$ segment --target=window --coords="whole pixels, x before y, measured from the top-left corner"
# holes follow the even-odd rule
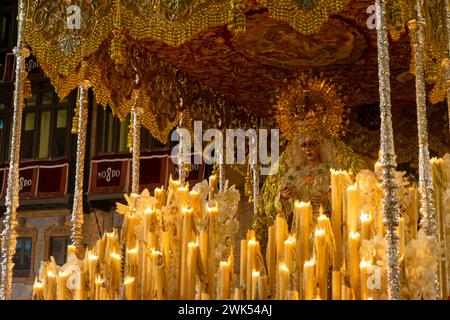
[[[32,238],[30,237],[17,238],[16,252],[13,260],[14,262],[13,277],[26,278],[30,277],[32,258]]]
[[[129,116],[121,123],[118,118],[114,117],[109,107],[105,108],[99,106],[98,113],[98,144],[97,153],[100,154],[104,154],[125,153],[129,152],[127,145],[130,120]]]
[[[23,118],[22,144],[21,147],[21,159],[29,160],[50,159],[54,159],[63,158],[67,156],[68,147],[70,139],[69,124],[70,115],[69,108],[69,102],[71,99],[66,99],[59,101],[57,96],[52,88],[45,84],[37,88],[33,88],[33,94],[32,98],[26,101]]]
[[[70,243],[70,237],[51,237],[50,240],[50,244],[49,257],[52,256],[54,257],[56,264],[61,266],[64,265],[67,259],[67,248]]]
[[[162,143],[151,135],[151,134],[146,128],[142,127],[141,134],[141,150],[142,152],[147,151],[154,151],[167,150],[168,146]]]

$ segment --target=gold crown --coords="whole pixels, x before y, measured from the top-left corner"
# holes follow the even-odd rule
[[[278,101],[275,106],[276,110],[276,119],[280,128],[282,133],[289,140],[293,139],[298,133],[310,131],[319,131],[331,137],[336,137],[342,134],[344,105],[337,93],[334,87],[328,80],[310,75],[306,74],[302,74],[301,76],[281,90],[279,92],[277,96]]]

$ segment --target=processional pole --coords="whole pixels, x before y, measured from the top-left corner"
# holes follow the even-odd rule
[[[2,244],[1,247],[1,268],[0,299],[5,300],[11,299],[12,293],[12,281],[14,264],[13,259],[16,249],[16,244],[17,234],[15,229],[17,224],[17,213],[16,211],[19,206],[19,173],[20,153],[22,120],[22,113],[24,105],[23,84],[24,74],[22,73],[25,63],[23,39],[25,23],[25,1],[20,1],[18,17],[18,26],[17,45],[13,50],[16,60],[14,102],[13,119],[10,144],[11,149],[8,175],[7,192],[5,204],[6,208],[5,216],[3,221],[4,229],[1,235]]]
[[[381,157],[381,166],[383,169],[383,200],[382,204],[383,222],[387,230],[386,238],[387,240],[387,265],[388,287],[388,295],[390,300],[400,300],[400,276],[398,246],[399,239],[397,232],[399,214],[399,210],[397,194],[397,187],[395,181],[396,158],[394,144],[392,123],[391,104],[390,70],[389,61],[389,43],[386,22],[386,0],[377,0],[376,5],[378,64],[379,87],[380,103],[381,127],[380,143]]]
[[[447,47],[448,53],[448,57],[443,61],[444,65],[444,71],[446,74],[446,86],[445,86],[447,93],[446,91],[447,102],[448,112],[449,132],[450,130],[450,0],[445,0],[445,4],[446,10],[445,15],[445,24],[447,27],[447,33],[448,41]]]
[[[75,179],[75,184],[73,205],[71,218],[72,230],[71,238],[72,244],[75,247],[77,256],[81,258],[83,246],[83,225],[84,221],[83,210],[83,201],[84,169],[86,145],[86,136],[88,117],[88,91],[91,86],[90,82],[85,78],[80,84],[78,89],[79,93],[79,97],[77,109],[77,125],[76,129],[77,137],[77,153]],[[87,67],[86,62],[82,62],[82,70],[83,78]]]
[[[437,238],[437,227],[435,215],[435,211],[433,201],[433,185],[428,144],[426,94],[425,74],[424,67],[425,45],[425,34],[426,22],[423,15],[423,0],[416,0],[415,4],[416,10],[416,20],[410,21],[409,24],[410,29],[414,32],[412,36],[416,37],[414,42],[415,50],[415,62],[417,118],[419,153],[419,189],[421,196],[421,201],[420,212],[421,220],[420,225],[424,230],[426,235]],[[434,281],[436,292],[436,298],[438,297],[439,287],[438,277],[436,272]]]
[[[132,141],[132,193],[139,193],[139,188],[140,188],[139,184],[140,174],[140,141],[141,123],[142,109],[138,107],[139,95],[139,91],[135,90],[133,94],[134,96],[133,106],[131,111],[132,113],[133,143]]]

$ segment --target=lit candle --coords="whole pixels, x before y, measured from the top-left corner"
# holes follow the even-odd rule
[[[126,250],[126,275],[131,276],[137,276],[138,262],[138,255],[139,247],[137,243],[134,248],[130,248]]]
[[[125,300],[134,300],[135,298],[135,277],[129,276],[128,275],[125,279],[124,284],[124,292]]]
[[[356,182],[355,184],[347,188],[347,216],[348,214],[347,222],[347,226],[349,231],[355,230],[354,231],[358,230],[358,222],[361,208],[361,199],[360,190]]]
[[[207,261],[208,257],[208,232],[204,230],[201,230],[199,234],[199,251],[202,268],[205,274],[208,274],[208,265]],[[206,283],[205,282],[207,281],[202,281],[201,284],[201,291],[205,290]]]
[[[315,234],[315,250],[317,257],[317,278],[319,286],[320,292],[320,296],[322,300],[327,300],[327,289],[328,267],[328,259],[326,243],[326,235],[324,229],[316,229]]]
[[[105,251],[106,245],[106,240],[104,237],[98,240],[97,239],[96,246],[96,254],[98,257],[98,261],[103,262],[104,260]]]
[[[156,209],[160,209],[167,204],[165,203],[166,199],[166,194],[163,186],[160,188],[155,188],[154,193],[154,195],[157,201],[156,204]]]
[[[80,272],[77,281],[74,294],[74,300],[84,300],[85,298],[85,283],[84,272]]]
[[[186,185],[178,188],[177,191],[177,196],[180,209],[188,205],[189,201],[189,185],[187,182]]]
[[[126,221],[127,231],[126,229],[126,234],[127,238],[126,245],[129,249],[135,247],[136,243],[135,227],[136,225],[136,218],[135,214],[130,214],[125,217]]]
[[[110,255],[110,271],[111,275],[110,298],[114,300],[118,290],[120,281],[121,281],[121,259],[122,261],[120,254],[118,254],[114,252],[113,251]]]
[[[360,238],[360,234],[356,232],[351,231],[349,235],[349,266],[350,280],[351,286],[354,292],[355,297],[358,301],[360,298],[359,274],[359,267],[360,261],[359,254]]]
[[[199,244],[197,243],[189,242],[188,246],[187,265],[188,287],[187,299],[191,300],[195,300],[196,287],[197,265],[197,260]]]
[[[266,259],[270,292],[275,293],[276,288],[275,284],[276,284],[276,233],[275,225],[273,225],[268,228],[268,241],[266,253]]]
[[[233,300],[242,300],[242,299],[241,296],[242,298],[241,290],[240,288],[235,288],[233,295]]]
[[[241,240],[240,255],[240,283],[239,285],[244,288],[248,286],[246,285],[247,267],[247,240]]]
[[[182,215],[183,221],[182,225],[181,252],[181,285],[180,289],[181,299],[187,299],[188,295],[188,260],[187,262],[188,246],[189,242],[191,242],[192,234],[192,212],[193,214],[192,208],[182,207]]]
[[[339,271],[332,271],[332,300],[341,300],[341,272]]]
[[[300,231],[297,235],[297,242],[299,247],[297,252],[299,253],[299,260],[300,266],[303,266],[306,261],[309,260],[310,253],[309,251],[310,235],[312,227],[313,221],[312,217],[313,213],[312,207],[310,203],[300,202],[296,201],[294,207],[294,213],[297,212],[297,218],[299,221],[300,227]]]
[[[258,278],[258,299],[261,300],[266,300],[267,298],[267,277],[265,274],[264,276],[260,275]]]
[[[194,215],[196,217],[200,217],[201,215],[201,193],[193,190],[194,191],[190,191],[189,195],[190,199],[190,205],[193,209]]]
[[[57,282],[57,300],[66,300],[67,282],[67,280],[69,275],[67,272],[61,271],[58,273]]]
[[[209,178],[209,185],[211,188],[212,189],[209,194],[209,199],[212,200],[214,198],[214,194],[217,189],[218,179],[219,178],[215,175],[211,175]]]
[[[251,300],[252,290],[252,273],[255,268],[255,253],[257,242],[252,239],[248,241],[247,246],[247,274],[246,279],[247,285],[246,290],[247,296],[247,300]]]
[[[177,189],[181,186],[181,182],[178,180],[173,180],[171,175],[170,174],[169,181],[168,191],[167,200],[167,204],[170,204],[172,199],[173,197],[174,199],[174,195],[177,191]]]
[[[288,239],[284,241],[284,261],[289,270],[294,270],[293,267],[293,259],[294,259],[293,255],[295,252],[296,243],[295,238],[291,237],[288,238]]]
[[[229,298],[230,288],[229,284],[230,276],[230,267],[229,263],[225,261],[221,261],[219,265],[220,288],[219,295],[219,299],[223,300]]]
[[[251,289],[252,287],[251,300],[255,300],[257,299],[258,287],[258,279],[260,276],[260,272],[255,270],[253,270],[252,273],[252,279],[251,277],[252,284]]]
[[[102,288],[104,281],[99,274],[95,278],[95,300],[99,300],[104,300],[104,298],[102,299],[101,294],[101,289],[105,289],[103,288]]]
[[[284,250],[284,241],[285,241],[287,237],[288,231],[287,223],[285,219],[278,215],[277,215],[275,220],[276,232],[276,242],[277,260],[279,261],[283,258]]]
[[[285,300],[286,298],[286,293],[288,289],[289,291],[289,284],[290,272],[285,263],[281,262],[280,264],[279,262],[278,275],[279,280],[278,278],[279,289],[278,296],[279,300]]]
[[[366,301],[369,296],[369,293],[367,283],[367,277],[368,263],[363,259],[360,264],[360,285],[361,299]]]
[[[163,265],[159,262],[162,258],[162,253],[153,249],[151,250],[152,270],[153,274],[151,278],[153,290],[156,291],[156,299],[161,300],[166,299],[166,286],[164,280],[164,274]],[[155,294],[151,291],[150,297],[152,300]],[[194,272],[194,270],[191,271]],[[195,287],[194,290],[195,292]]]
[[[361,232],[362,240],[370,240],[371,236],[372,223],[372,219],[370,215],[365,213],[362,213],[360,217],[361,225]]]
[[[56,289],[56,276],[53,272],[49,271],[47,273],[47,282],[45,286],[44,296],[45,300],[53,300],[55,299]]]
[[[38,281],[36,277],[33,287],[32,300],[42,300],[44,299],[43,294],[43,283]]]
[[[304,263],[303,274],[303,279],[304,277],[303,284],[304,284],[303,289],[305,294],[304,295],[304,299],[307,300],[313,300],[314,298],[315,282],[314,273],[315,267],[315,263],[312,259],[311,261],[307,261]]]

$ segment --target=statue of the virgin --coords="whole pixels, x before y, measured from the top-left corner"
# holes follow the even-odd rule
[[[260,241],[266,244],[267,229],[273,222],[277,214],[290,221],[293,213],[293,206],[295,201],[310,202],[316,215],[322,210],[325,214],[331,215],[331,182],[330,169],[350,169],[357,171],[365,166],[364,162],[357,157],[340,139],[343,132],[343,116],[344,106],[333,85],[326,80],[309,75],[303,75],[278,93],[276,107],[276,119],[283,137],[288,140],[287,146],[279,159],[276,173],[268,176],[261,191],[258,213],[254,218],[253,226]]]

